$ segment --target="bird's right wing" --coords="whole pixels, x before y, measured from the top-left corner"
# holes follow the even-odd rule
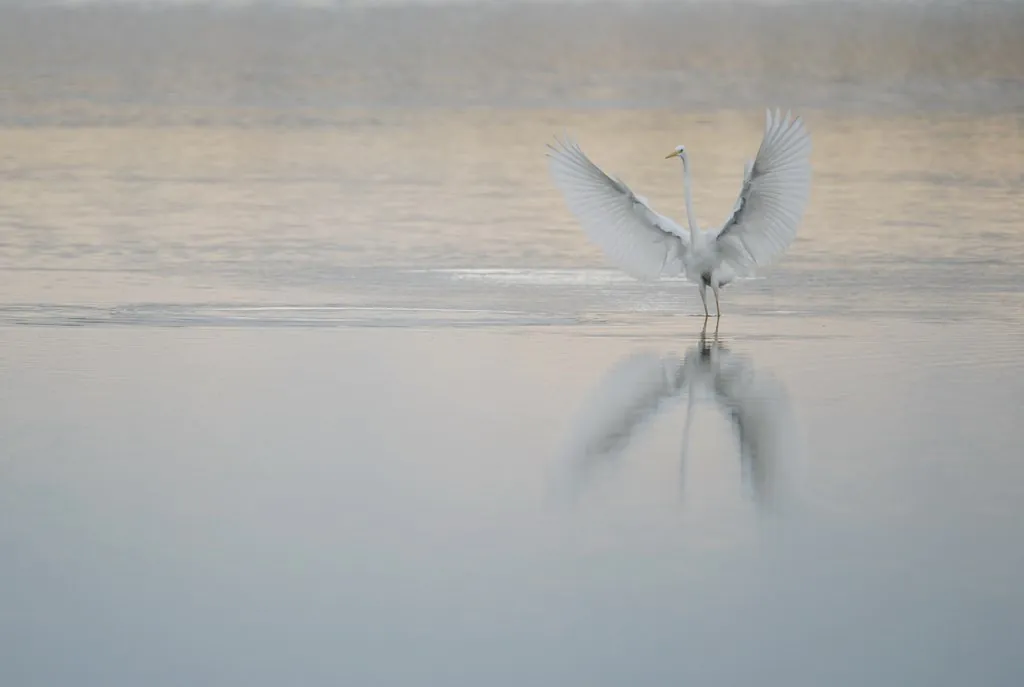
[[[716,244],[720,253],[739,273],[770,263],[787,248],[795,236],[809,198],[811,174],[810,159],[811,139],[800,118],[784,117],[777,111],[767,112],[764,138],[753,164],[747,168],[742,188],[731,215],[716,236]]]
[[[652,280],[664,275],[679,274],[682,270],[682,259],[689,247],[689,235],[677,223],[653,210],[643,198],[638,196],[624,183],[606,174],[589,159],[574,141],[556,141],[557,146],[548,146],[549,168],[555,183],[561,191],[571,212],[577,217],[587,235],[615,265],[637,279]]]

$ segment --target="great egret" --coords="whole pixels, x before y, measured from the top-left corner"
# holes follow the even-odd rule
[[[794,457],[799,448],[794,414],[785,385],[771,373],[757,369],[750,359],[731,352],[716,339],[709,345],[702,330],[700,341],[682,356],[644,351],[627,356],[610,369],[589,396],[576,418],[569,443],[570,460],[577,479],[581,479],[601,464],[616,461],[644,426],[685,393],[688,397],[680,460],[684,468],[695,404],[698,397],[710,397],[729,418],[738,445],[742,475],[751,488],[758,504],[766,507],[772,499],[780,463]]]
[[[811,139],[801,119],[767,110],[764,137],[754,161],[747,163],[740,194],[727,221],[718,229],[701,230],[697,227],[692,206],[689,157],[681,144],[666,159],[677,157],[682,160],[688,231],[669,218],[654,211],[645,198],[634,193],[625,183],[605,173],[585,155],[577,143],[570,140],[547,146],[550,170],[570,209],[592,241],[600,247],[610,261],[637,279],[650,280],[681,274],[698,285],[705,312],[709,316],[705,289],[712,288],[716,304],[716,316],[720,317],[719,292],[723,286],[777,259],[793,241],[809,198]]]

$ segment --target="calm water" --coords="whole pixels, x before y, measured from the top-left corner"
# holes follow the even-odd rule
[[[830,61],[778,61],[753,81],[738,57],[727,86],[661,58],[659,38],[634,51],[629,37],[681,10],[594,11],[592,27],[624,26],[589,76],[582,39],[560,44],[538,24],[572,25],[565,7],[498,26],[495,10],[397,10],[408,46],[370,78],[382,16],[371,12],[2,10],[0,172],[0,685],[619,685],[623,684],[914,685],[1018,685],[1024,681],[1019,639],[1024,631],[1024,337],[1024,144],[1019,67],[1005,15],[974,13],[945,67],[897,50],[890,75],[874,52],[839,46]],[[684,141],[694,164],[696,212],[704,225],[723,221],[760,139],[765,91],[798,105],[815,138],[812,203],[792,251],[776,269],[725,290],[719,337],[702,339],[696,287],[680,282],[641,285],[608,268],[577,227],[547,177],[543,145],[564,129],[665,213],[683,216],[680,171],[663,155]],[[903,45],[906,25],[947,37],[955,23],[937,10],[910,22],[900,9],[893,20],[854,11],[855,27],[886,26],[877,46]],[[460,29],[434,53],[424,48],[416,24]],[[665,83],[680,83],[700,101],[692,109],[664,94]],[[720,15],[694,12],[690,36],[722,26]],[[361,44],[331,47],[354,24],[366,33]],[[481,91],[487,64],[503,64],[502,78]],[[47,53],[34,38],[60,34],[69,41]],[[819,34],[799,25],[810,49],[828,52]],[[539,36],[533,51],[509,47],[522,33]]]

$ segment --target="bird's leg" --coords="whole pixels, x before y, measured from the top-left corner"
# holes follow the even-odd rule
[[[716,318],[720,318],[721,315],[719,301],[719,287],[713,284],[712,287],[715,298],[716,308]]]
[[[706,299],[706,286],[702,283],[699,288],[699,292],[701,297],[705,312],[706,319],[709,316],[709,312]]]
[[[714,332],[714,346],[715,344],[717,347],[718,341],[719,327],[720,321],[720,316],[716,318],[716,326]]]

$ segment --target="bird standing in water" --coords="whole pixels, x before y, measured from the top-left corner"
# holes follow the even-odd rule
[[[677,146],[665,159],[678,157],[682,161],[688,230],[652,209],[647,200],[633,192],[624,182],[605,173],[584,154],[579,145],[569,139],[547,147],[551,175],[589,238],[600,247],[610,261],[631,276],[647,281],[680,274],[698,285],[706,319],[709,315],[706,292],[710,286],[716,302],[716,317],[720,317],[719,297],[721,288],[739,277],[748,277],[783,254],[794,238],[809,199],[811,172],[810,159],[811,139],[801,119],[767,110],[764,137],[755,159],[747,163],[740,193],[729,218],[718,228],[698,229],[692,207],[690,162],[684,145]]]

